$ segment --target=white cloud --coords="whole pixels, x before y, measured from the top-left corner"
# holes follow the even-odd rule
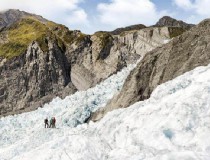
[[[202,16],[210,16],[210,10],[209,8],[210,4],[210,0],[174,0],[175,4],[179,7],[185,10],[189,10],[189,9],[196,14]]]
[[[45,18],[52,20],[59,23],[63,23],[71,27],[72,24],[72,26],[80,24],[84,24],[88,22],[86,13],[83,9],[79,7],[79,3],[83,2],[81,1],[83,0],[17,0],[0,0],[0,11],[3,11],[9,9],[18,9],[22,10],[39,15],[41,15]]]
[[[179,7],[186,10],[188,9],[192,9],[193,7],[191,0],[175,0],[175,4]]]
[[[111,0],[110,3],[103,3],[99,4],[97,8],[100,14],[99,16],[101,23],[115,27],[119,27],[129,25],[141,23],[148,25],[154,24],[157,20],[159,18],[165,14],[167,13],[165,11],[161,12],[156,11],[156,6],[149,0]]]
[[[209,10],[210,4],[210,0],[196,0],[195,7],[198,14],[205,16],[210,16],[210,8]]]
[[[191,15],[188,17],[187,18],[185,21],[188,23],[197,24],[203,20],[204,18],[201,16],[195,15]]]
[[[72,24],[70,23],[74,24],[78,24],[78,25],[82,23],[83,24],[88,24],[87,15],[85,11],[83,10],[75,10],[77,11],[73,11],[71,15],[66,21],[67,23]]]

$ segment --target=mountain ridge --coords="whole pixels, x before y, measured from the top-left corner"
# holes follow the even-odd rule
[[[0,115],[5,115],[19,113],[34,110],[58,96],[63,98],[68,95],[74,93],[78,90],[85,90],[96,85],[128,65],[136,62],[139,58],[144,56],[149,51],[164,44],[172,38],[186,31],[178,27],[150,27],[137,30],[132,30],[123,32],[119,35],[113,35],[108,32],[97,32],[92,35],[87,35],[77,30],[71,31],[65,26],[47,20],[41,21],[35,17],[31,16],[18,19],[17,17],[13,18],[14,23],[10,23],[0,31],[0,103]],[[13,11],[17,13],[22,11]]]
[[[4,28],[5,27],[7,27],[23,18],[27,17],[31,17],[29,16],[36,18],[38,20],[44,22],[42,23],[47,22],[47,20],[41,16],[33,14],[23,11],[21,11],[17,9],[9,9],[9,10],[2,12],[0,12],[0,30]]]

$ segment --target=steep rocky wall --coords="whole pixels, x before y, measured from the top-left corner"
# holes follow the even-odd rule
[[[93,86],[120,70],[128,64],[133,63],[146,53],[151,50],[161,45],[170,38],[170,33],[168,32],[168,28],[163,27],[159,28],[150,28],[138,31],[127,32],[122,35],[114,36],[108,33],[100,32],[90,36],[86,35],[80,41],[76,41],[70,45],[66,45],[66,49],[65,51],[58,47],[58,42],[51,42],[49,39],[47,52],[43,52],[38,43],[34,42],[29,46],[26,53],[11,59],[5,59],[1,58],[0,69],[1,74],[0,81],[0,115],[4,115],[24,112],[36,109],[56,96],[64,97],[75,92],[77,90],[85,90]]]
[[[98,111],[92,115],[91,120],[96,121],[103,117],[106,113],[114,109],[127,107],[133,104],[138,101],[147,99],[155,88],[159,85],[165,82],[173,79],[178,76],[199,66],[204,66],[210,64],[210,19],[209,19],[202,22],[197,26],[191,29],[191,30],[176,38],[169,43],[146,54],[146,55],[143,59],[131,73],[128,77],[120,93],[114,97],[106,107]]]
[[[33,110],[45,103],[51,100],[56,96],[62,96],[62,92],[65,90],[64,96],[74,93],[77,89],[72,85],[70,77],[70,65],[67,60],[64,53],[62,53],[55,43],[48,42],[49,47],[50,51],[47,53],[43,53],[39,46],[35,41],[28,48],[27,53],[15,58],[11,60],[1,59],[0,72],[0,114],[3,115],[17,113],[25,111]]]

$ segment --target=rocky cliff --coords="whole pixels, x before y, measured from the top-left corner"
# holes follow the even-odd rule
[[[29,46],[25,54],[16,57],[11,60],[1,60],[0,73],[1,73],[0,90],[0,109],[1,113],[5,114],[14,113],[12,112],[18,113],[22,111],[28,111],[41,106],[42,104],[47,102],[56,96],[62,96],[63,92],[70,94],[75,93],[76,89],[71,82],[70,75],[70,66],[65,55],[59,48],[56,44],[49,42],[49,52],[44,53],[36,42],[32,42]]]
[[[144,56],[147,52],[163,44],[168,40],[186,31],[181,27],[151,27],[138,30],[134,27],[134,30],[124,31],[117,35],[106,32],[97,32],[92,35],[86,35],[77,30],[73,31],[62,25],[51,22],[39,16],[16,10],[10,10],[0,14],[0,65],[0,116],[33,110],[51,100],[56,96],[64,97],[78,90],[85,90],[93,86],[120,70],[128,64],[136,62],[139,58]]]
[[[85,90],[91,87],[105,79],[114,73],[120,70],[128,64],[136,62],[139,58],[144,56],[147,52],[152,50],[157,47],[160,46],[170,40],[174,35],[177,31],[180,35],[180,29],[181,29],[183,34],[184,30],[179,28],[163,27],[154,27],[152,28],[147,28],[139,30],[135,30],[127,32],[124,32],[119,35],[112,35],[106,32],[98,32],[93,35],[85,42],[86,46],[83,44],[79,46],[80,54],[75,61],[72,66],[72,70],[71,75],[73,84],[80,90]],[[78,52],[78,50],[70,47],[69,53],[76,55],[75,51]]]
[[[210,64],[210,18],[202,22],[198,25],[194,27],[190,30],[184,33],[180,37],[174,38],[171,42],[148,53],[146,55],[143,59],[131,73],[128,77],[120,93],[114,97],[106,107],[98,111],[92,115],[91,120],[97,121],[101,118],[108,112],[114,109],[127,107],[133,104],[138,101],[144,100],[150,97],[153,90],[159,85],[165,82],[173,79],[178,76],[199,66],[204,66]]]

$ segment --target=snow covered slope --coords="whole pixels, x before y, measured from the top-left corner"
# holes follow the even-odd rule
[[[200,67],[158,87],[153,93],[150,99],[135,104],[129,108],[116,110],[107,114],[100,122],[87,124],[78,125],[84,121],[88,112],[104,105],[114,92],[121,88],[124,79],[129,71],[125,70],[109,79],[100,85],[86,92],[79,92],[63,100],[56,99],[45,107],[33,112],[20,115],[7,117],[0,120],[0,160],[98,160],[124,160],[201,160],[210,160],[210,154],[210,65],[206,67]],[[58,118],[58,129],[43,129],[43,119],[47,116],[54,115]]]

